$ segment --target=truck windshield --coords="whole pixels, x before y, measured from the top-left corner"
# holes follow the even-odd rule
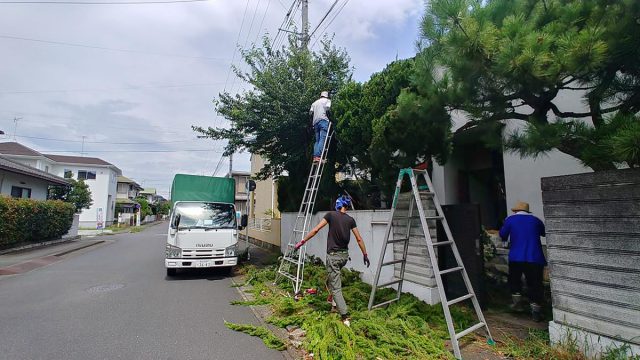
[[[180,221],[179,228],[223,229],[236,229],[236,216],[234,208],[232,204],[208,203],[178,203],[175,209],[175,216],[180,215]]]

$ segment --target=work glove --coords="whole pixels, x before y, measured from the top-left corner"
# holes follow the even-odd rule
[[[300,241],[299,242],[295,244],[294,249],[297,250],[304,245],[304,243],[302,240]]]
[[[370,267],[370,261],[367,254],[363,254],[363,258],[364,264],[368,267],[366,268]]]

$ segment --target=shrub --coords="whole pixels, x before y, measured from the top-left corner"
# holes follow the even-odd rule
[[[38,242],[58,238],[68,232],[72,225],[75,209],[75,205],[57,200],[51,200],[43,201],[27,199],[17,199],[4,197],[0,197],[0,249],[8,248],[24,244]]]

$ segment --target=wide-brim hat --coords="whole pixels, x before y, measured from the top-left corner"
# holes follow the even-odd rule
[[[514,212],[521,211],[530,212],[530,208],[528,203],[526,202],[521,201],[517,201],[513,208],[511,210]]]

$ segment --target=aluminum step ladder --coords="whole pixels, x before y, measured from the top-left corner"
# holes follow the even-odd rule
[[[301,204],[287,246],[285,253],[282,259],[277,272],[274,284],[278,282],[283,277],[288,279],[292,282],[294,290],[294,294],[299,294],[301,289],[304,273],[304,265],[306,257],[306,245],[295,251],[295,244],[304,238],[304,237],[310,230],[314,206],[320,182],[326,162],[329,148],[333,134],[332,126],[330,121],[328,128],[321,155],[319,162],[313,162],[310,170]]]
[[[384,244],[382,248],[368,305],[369,310],[389,304],[400,299],[403,284],[405,280],[409,243],[420,243],[425,241],[446,321],[455,357],[461,360],[461,354],[458,340],[464,336],[482,328],[486,329],[488,344],[494,344],[493,340],[454,240],[428,174],[425,170],[418,170],[408,168],[400,170],[395,191],[389,221],[387,225]],[[449,307],[466,300],[471,300],[474,309],[479,322],[471,327],[456,333]],[[461,273],[468,294],[451,300],[447,299],[443,285],[442,275]],[[443,270],[439,269],[435,247],[450,246],[456,262],[456,266]],[[392,299],[374,305],[376,289],[397,284],[396,296]],[[400,266],[399,274],[394,270],[394,279],[380,284],[380,275],[382,268],[389,265]],[[408,201],[399,201],[400,193],[405,177],[409,178],[411,186],[411,193]],[[437,221],[441,223],[446,235],[446,241],[434,241]],[[384,261],[387,245],[400,246],[401,250],[394,251],[394,260]],[[412,222],[418,222],[419,229],[412,229]],[[419,188],[418,184],[420,178],[424,179]]]

